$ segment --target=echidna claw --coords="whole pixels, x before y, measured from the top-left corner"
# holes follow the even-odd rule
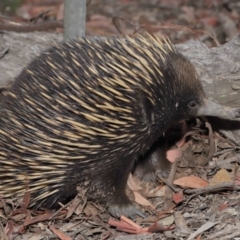
[[[108,209],[109,213],[114,217],[116,218],[120,218],[121,215],[123,215],[132,219],[137,215],[143,218],[146,218],[145,214],[140,210],[133,205],[129,205],[131,204],[122,206],[116,205],[111,205]]]

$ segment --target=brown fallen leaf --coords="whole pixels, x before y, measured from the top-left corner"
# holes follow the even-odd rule
[[[220,204],[219,206],[219,210],[222,211],[223,211],[229,207],[229,205],[227,204]]]
[[[173,194],[173,201],[177,204],[183,201],[184,197],[182,189],[181,191],[180,191],[177,193]]]
[[[45,213],[41,215],[39,215],[31,219],[26,219],[23,225],[24,225],[24,227],[31,225],[35,223],[45,221],[50,219],[53,214],[54,213]]]
[[[62,232],[54,227],[55,226],[50,226],[50,228],[52,231],[59,239],[64,240],[72,240],[72,238],[66,235]]]
[[[158,222],[156,222],[156,223],[148,228],[148,231],[151,232],[160,232],[173,230],[175,227],[174,225],[169,226],[165,226],[162,224]]]
[[[236,178],[235,179],[234,183],[237,187],[238,186],[240,185],[240,178],[238,177]]]
[[[175,227],[173,226],[165,226],[160,222],[158,221],[156,222],[152,225],[148,227],[144,228],[143,228],[139,225],[135,223],[131,220],[125,217],[126,216],[121,216],[119,221],[114,220],[110,218],[108,221],[108,224],[115,227],[119,231],[125,232],[133,234],[147,233],[154,232],[159,232],[171,230]]]
[[[208,182],[198,177],[194,176],[185,176],[187,177],[182,177],[174,181],[174,184],[181,186],[181,187],[194,188],[194,189],[197,188],[207,187],[209,184]]]
[[[223,169],[221,169],[218,171],[217,172],[209,182],[210,187],[211,186],[214,186],[219,184],[221,183],[225,183],[229,182],[229,183],[233,182],[233,181],[230,174],[227,170]]]
[[[130,173],[128,179],[127,184],[129,188],[133,191],[138,191],[142,189],[142,188],[139,183],[135,180],[132,174],[133,173]]]
[[[135,198],[135,202],[139,204],[144,206],[148,206],[152,209],[155,210],[155,207],[145,198],[140,194],[138,192],[134,191],[133,192]]]
[[[151,198],[152,197],[162,197],[166,194],[165,193],[166,186],[158,186],[158,187],[151,189],[146,193],[146,196]]]
[[[146,233],[148,230],[148,228],[143,228],[139,225],[135,223],[131,220],[124,216],[120,216],[120,221],[113,220],[111,217],[108,221],[108,224],[112,226],[116,227],[117,230],[120,231],[129,233],[134,234]]]

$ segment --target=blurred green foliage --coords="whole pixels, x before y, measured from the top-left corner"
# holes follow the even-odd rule
[[[13,14],[16,10],[21,4],[24,1],[22,0],[0,0],[0,13],[3,14],[9,15]]]

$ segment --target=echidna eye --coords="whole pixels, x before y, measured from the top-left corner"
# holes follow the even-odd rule
[[[194,108],[197,107],[197,103],[195,101],[191,101],[188,105],[190,108]]]

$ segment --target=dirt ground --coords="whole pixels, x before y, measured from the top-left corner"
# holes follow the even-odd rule
[[[239,180],[240,176],[239,165],[240,158],[238,142],[234,142],[219,132],[214,122],[205,122],[206,119],[195,119],[181,125],[181,137],[168,146],[167,157],[172,163],[173,167],[167,179],[159,174],[155,182],[145,182],[140,180],[135,176],[129,179],[129,195],[148,216],[144,219],[137,217],[132,221],[124,217],[120,220],[111,218],[104,206],[95,202],[87,201],[86,197],[81,193],[71,202],[56,212],[51,212],[44,210],[33,210],[28,208],[29,194],[18,201],[4,198],[0,199],[0,239],[67,239],[119,239],[189,239],[240,239],[240,209]],[[137,33],[142,33],[146,31],[152,34],[168,36],[173,43],[182,43],[190,39],[198,39],[210,48],[218,46],[227,42],[239,32],[240,24],[240,5],[238,1],[211,0],[197,1],[183,0],[179,1],[171,0],[137,0],[123,0],[119,1],[105,0],[100,1],[92,0],[88,2],[87,12],[86,34],[92,36],[96,35],[107,36],[128,35],[132,36]],[[49,21],[61,21],[63,14],[63,1],[57,0],[27,0],[17,3],[5,0],[0,5],[0,32],[1,24],[5,25],[4,32],[13,21],[28,27],[29,20],[43,24]],[[61,28],[55,27],[44,31],[57,31],[61,33]],[[168,134],[174,133],[176,129]]]

